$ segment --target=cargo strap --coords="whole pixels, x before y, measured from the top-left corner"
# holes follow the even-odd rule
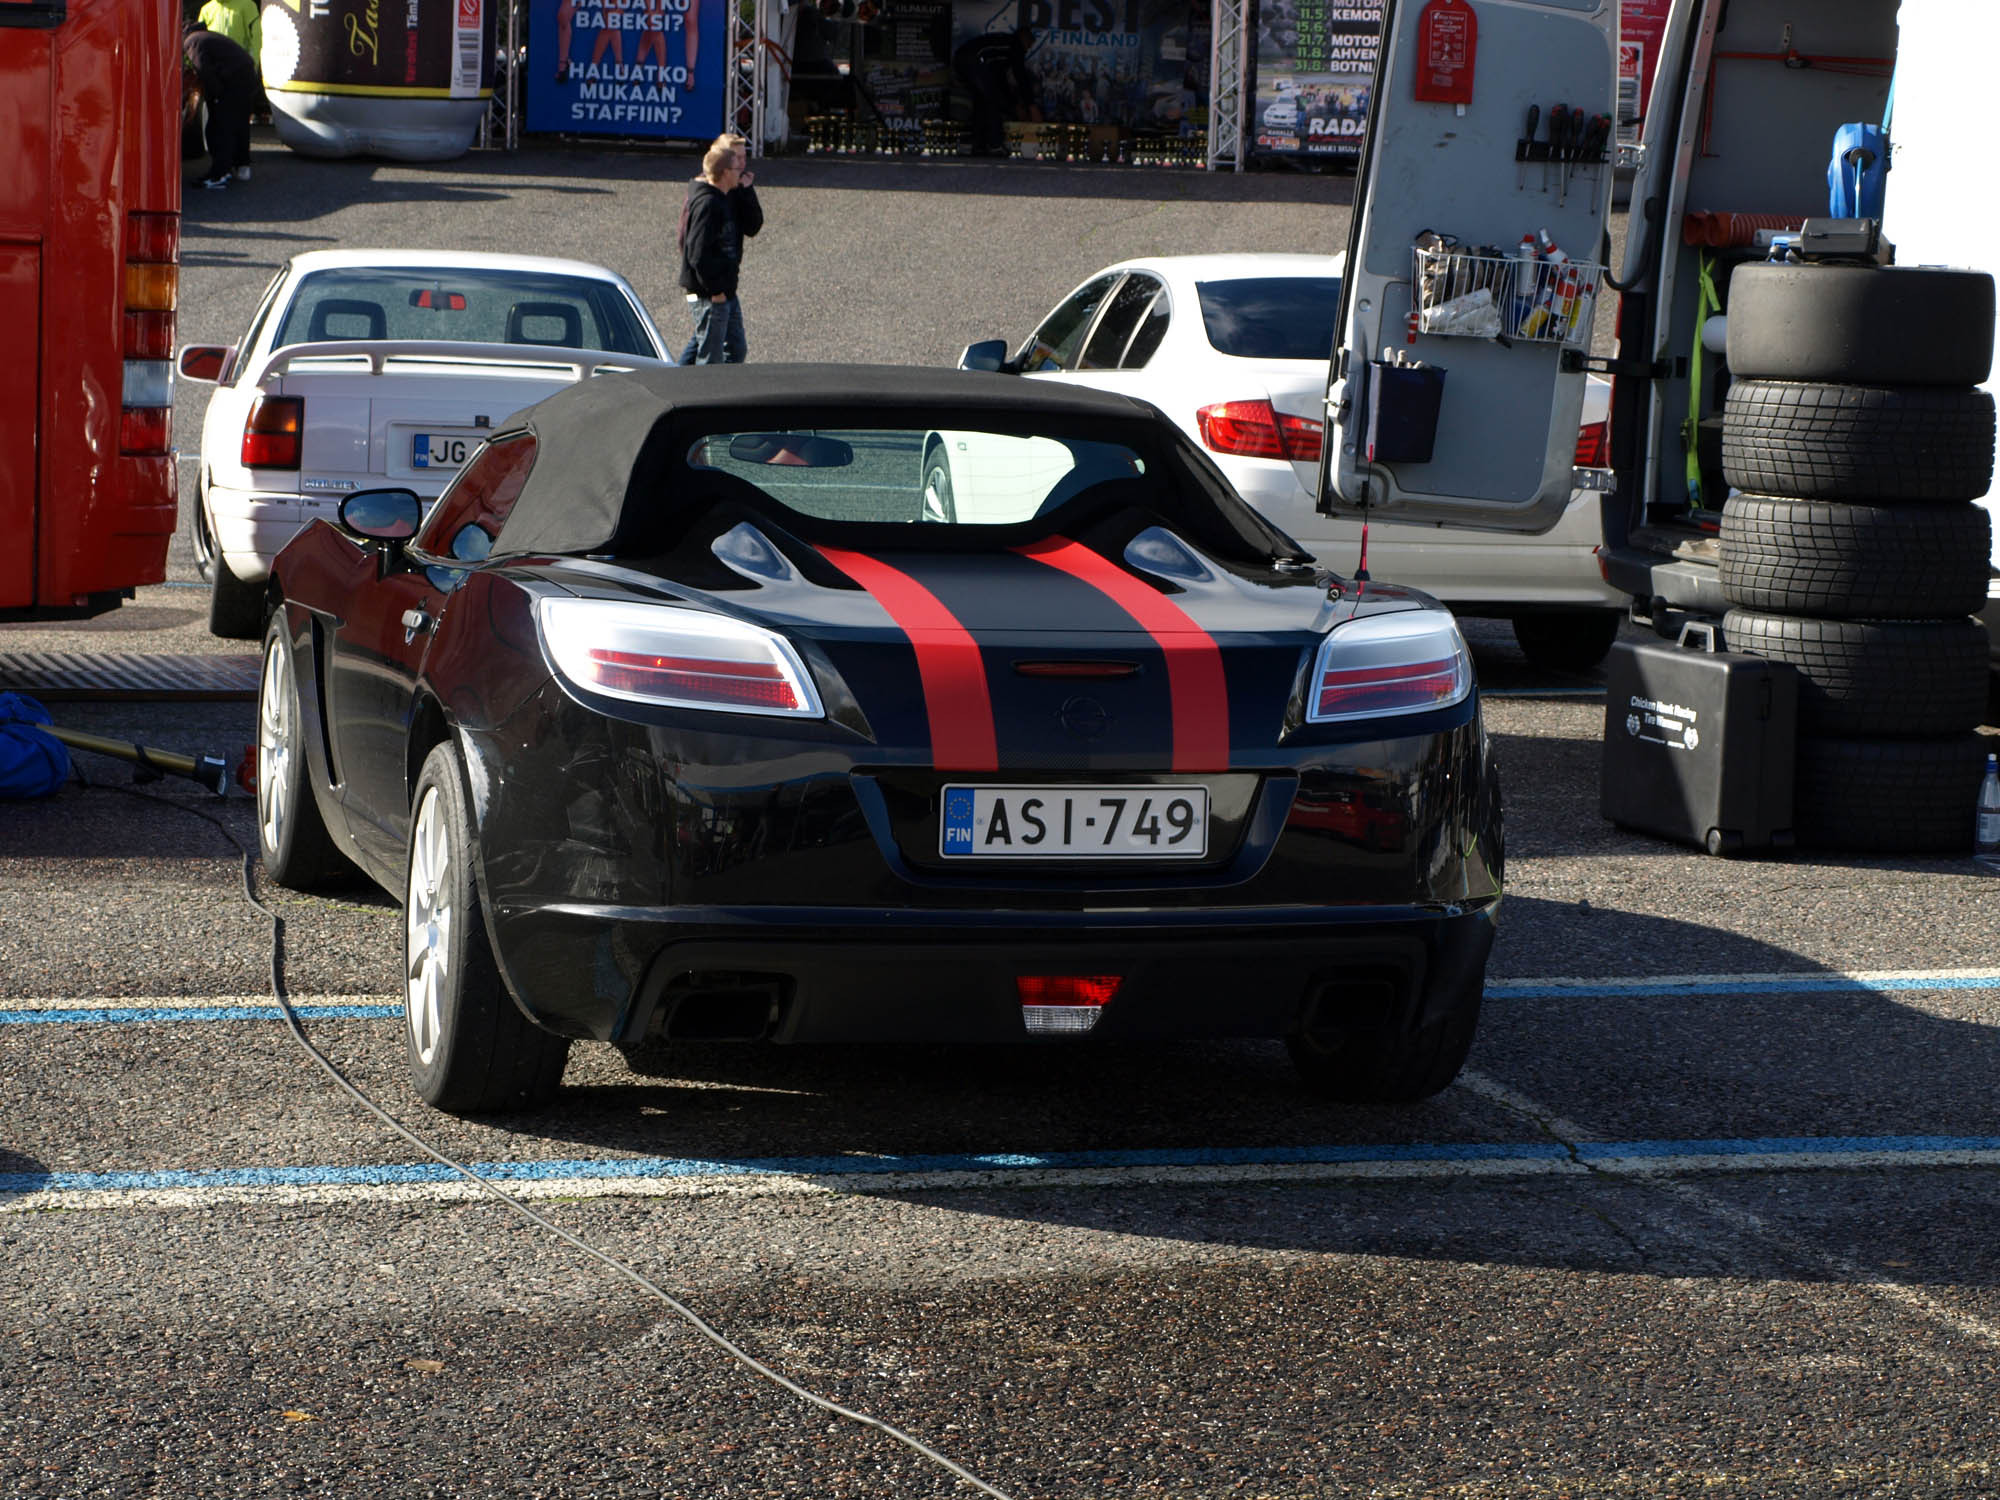
[[[1704,349],[1702,332],[1709,317],[1721,310],[1712,275],[1711,257],[1704,253],[1699,260],[1699,295],[1689,376],[1689,413],[1681,431],[1686,460],[1687,487],[1689,504],[1694,509],[1702,509],[1702,486],[1698,441],[1699,425],[1702,415]]]

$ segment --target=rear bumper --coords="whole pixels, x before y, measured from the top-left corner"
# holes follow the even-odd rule
[[[643,910],[574,906],[513,914],[514,940],[572,976],[588,974],[608,948],[657,951],[629,1008],[616,1015],[537,1019],[625,1044],[655,1037],[817,1042],[1009,1043],[1030,1040],[1017,979],[1045,975],[1116,975],[1122,983],[1088,1034],[1096,1039],[1277,1038],[1296,1033],[1314,1007],[1379,1004],[1390,994],[1414,1027],[1476,994],[1493,936],[1497,899],[1472,909],[1388,907],[1279,912],[1236,909],[1158,914],[955,913],[927,921],[920,912]]]

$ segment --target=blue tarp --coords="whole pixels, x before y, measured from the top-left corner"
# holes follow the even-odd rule
[[[70,763],[66,746],[38,726],[50,724],[52,718],[38,701],[13,693],[0,693],[0,800],[22,800],[54,794],[70,776]]]

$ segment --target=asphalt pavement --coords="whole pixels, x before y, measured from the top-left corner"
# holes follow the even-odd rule
[[[367,887],[314,899],[254,885],[283,923],[277,959],[314,1044],[362,1090],[452,1158],[479,1163],[550,1220],[638,1270],[790,1379],[915,1433],[1007,1496],[2000,1495],[2000,884],[1959,858],[1719,859],[1617,830],[1597,816],[1603,679],[1532,670],[1500,626],[1469,624],[1508,796],[1509,885],[1478,1044],[1459,1084],[1410,1110],[1339,1109],[1300,1091],[1280,1048],[1247,1044],[1025,1050],[681,1047],[636,1072],[610,1048],[577,1046],[558,1104],[535,1116],[462,1122],[425,1110],[404,1076],[398,906]],[[0,810],[0,1490],[7,1496],[938,1496],[976,1493],[908,1449],[761,1382],[652,1295],[468,1186],[339,1092],[271,1007],[274,927],[243,893],[253,804],[80,754],[88,785]],[[759,163],[769,226],[752,246],[743,285],[752,357],[949,363],[972,338],[1018,335],[1089,271],[1125,255],[1180,250],[1341,248],[1349,183],[1336,177],[806,159]],[[260,136],[253,182],[187,202],[181,337],[233,341],[283,256],[320,245],[433,245],[585,255],[625,271],[671,336],[684,320],[667,250],[691,156],[548,149],[426,167],[290,159]],[[0,650],[243,657],[244,645],[209,639],[183,534],[164,584],[96,623],[0,627]],[[252,705],[227,702],[51,702],[67,725],[235,759],[254,736]],[[192,452],[205,390],[181,386],[176,432]]]

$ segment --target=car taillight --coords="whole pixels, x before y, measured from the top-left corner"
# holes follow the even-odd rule
[[[785,638],[753,625],[695,609],[587,599],[545,599],[538,605],[537,618],[546,656],[563,679],[586,691],[641,703],[752,714],[818,718],[824,711],[802,659]]]
[[[170,451],[174,329],[178,290],[179,216],[172,213],[133,212],[126,216],[124,237],[123,382],[121,397],[120,451],[127,456],[158,456]]]
[[[1323,439],[1323,422],[1275,410],[1267,399],[1217,403],[1197,410],[1197,428],[1206,447],[1218,453],[1316,463],[1320,458]]]
[[[1606,465],[1608,458],[1608,420],[1581,426],[1574,461],[1578,467],[1601,468]]]
[[[1362,617],[1334,629],[1321,644],[1315,659],[1307,709],[1308,721],[1323,723],[1444,708],[1464,699],[1472,689],[1472,674],[1466,646],[1452,617],[1437,610]]]
[[[296,396],[260,395],[255,399],[246,418],[240,453],[241,462],[247,467],[297,470],[300,466],[304,399]]]
[[[1093,1029],[1104,1006],[1113,998],[1123,983],[1120,975],[1026,975],[1015,978],[1026,1031],[1032,1034],[1081,1034]]]

